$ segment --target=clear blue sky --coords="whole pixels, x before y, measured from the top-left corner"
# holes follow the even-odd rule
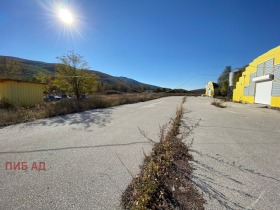
[[[0,55],[6,55],[48,62],[57,62],[56,58],[72,50],[81,55],[89,62],[91,68],[116,76],[126,76],[146,83],[173,88],[178,87],[186,89],[194,89],[204,87],[206,82],[210,80],[216,81],[218,76],[224,69],[226,65],[231,65],[233,69],[249,63],[256,57],[280,44],[280,30],[279,23],[280,0],[274,0],[138,0],[23,0],[1,0],[0,9],[0,41]],[[68,26],[59,19],[57,13],[58,4],[68,7],[74,15],[74,25]]]

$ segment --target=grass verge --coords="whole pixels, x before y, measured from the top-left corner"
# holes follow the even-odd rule
[[[149,156],[145,155],[144,161],[141,167],[141,171],[139,175],[135,177],[122,195],[121,206],[124,209],[134,210],[159,209],[204,209],[203,204],[204,206],[205,201],[202,196],[198,191],[191,180],[193,168],[188,162],[194,158],[189,153],[188,147],[186,145],[178,136],[183,114],[183,104],[187,98],[184,97],[183,101],[179,108],[177,109],[176,116],[167,132],[162,127],[160,131],[160,141],[154,144],[151,154]]]
[[[151,94],[147,94],[141,93],[137,94],[125,94],[103,95],[95,95],[92,97],[78,101],[74,99],[65,99],[60,101],[54,102],[47,102],[30,108],[26,107],[14,107],[9,105],[7,101],[0,101],[0,127],[16,124],[20,123],[33,121],[39,119],[51,117],[80,112],[93,109],[100,108],[106,108],[121,105],[147,101],[150,100],[157,99],[162,97],[180,95],[180,94],[155,93]]]

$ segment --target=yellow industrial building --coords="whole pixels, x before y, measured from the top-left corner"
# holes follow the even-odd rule
[[[0,79],[0,100],[4,98],[6,98],[10,104],[14,105],[15,106],[32,106],[39,103],[43,102],[43,88],[44,84],[40,83],[29,82],[16,80],[8,79]]]
[[[279,47],[274,48],[253,60],[245,70],[237,83],[233,91],[233,101],[239,102],[264,104],[268,105],[272,107],[280,107],[280,45]]]
[[[205,91],[205,95],[211,97],[213,97],[215,94],[215,89],[218,88],[218,85],[215,83],[211,81],[210,80],[207,84],[206,82]]]

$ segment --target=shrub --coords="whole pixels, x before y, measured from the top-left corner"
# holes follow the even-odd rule
[[[121,94],[123,93],[115,90],[108,90],[103,93],[109,95],[117,94]]]
[[[9,101],[3,98],[0,102],[0,119],[0,127],[34,120],[44,118],[57,116],[72,113],[84,111],[92,109],[101,108],[106,108],[120,105],[125,104],[129,104],[133,103],[142,102],[155,99],[168,96],[176,96],[179,94],[163,93],[155,93],[151,94],[141,93],[131,93],[129,94],[123,94],[101,95],[93,95],[93,97],[83,99],[78,101],[78,100],[74,98],[68,99],[63,99],[59,101],[50,102],[46,102],[42,104],[30,108],[26,107],[14,107],[7,102]]]
[[[222,108],[226,108],[226,105],[224,105],[224,101],[222,101],[214,99],[214,100],[211,104],[217,107]]]
[[[49,117],[57,116],[66,114],[78,112],[79,108],[78,103],[76,99],[62,99],[61,101],[55,102],[51,102],[45,106],[46,115]]]
[[[8,102],[10,101],[6,98],[4,96],[1,100],[0,98],[0,109],[8,109],[13,108],[13,105]]]

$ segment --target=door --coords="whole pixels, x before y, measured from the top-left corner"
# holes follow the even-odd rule
[[[208,92],[208,96],[212,96],[211,93],[211,89],[209,87]]]
[[[256,83],[255,99],[255,103],[265,104],[270,105],[271,101],[271,95],[272,85],[272,81],[265,81],[267,82],[262,82]]]

